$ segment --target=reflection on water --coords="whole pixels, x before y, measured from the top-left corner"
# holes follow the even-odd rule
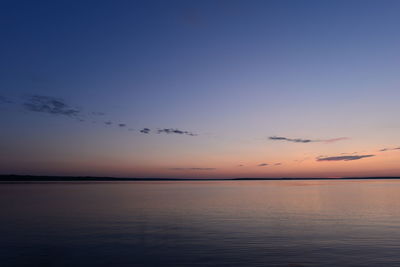
[[[321,266],[400,266],[400,181],[390,180],[374,181],[248,181],[182,182],[72,183],[0,184],[0,208],[1,212],[0,231],[0,266],[7,266]]]

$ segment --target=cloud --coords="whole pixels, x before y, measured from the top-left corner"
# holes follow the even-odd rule
[[[319,142],[332,143],[336,142],[351,139],[347,137],[342,137],[330,139],[320,140],[307,139],[299,138],[290,138],[278,136],[273,136],[268,138],[271,140],[278,141],[284,141],[298,143],[304,143]]]
[[[14,102],[7,98],[3,96],[0,96],[0,104],[10,104],[14,103]]]
[[[57,115],[62,115],[70,117],[76,117],[80,114],[80,110],[70,107],[64,100],[56,98],[45,96],[37,95],[33,95],[23,104],[24,108],[29,111],[35,112],[39,112]]]
[[[191,168],[168,168],[171,170],[176,170],[180,171],[185,170],[203,171],[209,171],[216,170],[216,168],[205,168],[193,167]]]
[[[50,96],[36,95],[32,95],[26,99],[22,103],[24,109],[28,111],[34,112],[38,112],[56,115],[62,115],[77,119],[79,122],[90,121],[95,124],[97,120],[93,120],[95,116],[105,116],[107,113],[96,111],[91,111],[85,112],[72,106],[68,104],[63,99]],[[148,128],[143,128],[138,132],[145,134],[149,134],[153,132],[160,134],[173,134],[193,136],[197,136],[197,134],[187,131],[174,128],[163,128],[155,130]],[[125,129],[128,131],[134,131],[133,127],[128,127],[128,124],[124,123],[117,123],[113,122],[108,118],[104,118],[102,123],[107,126],[115,125],[116,127]],[[13,103],[5,97],[0,95],[0,104],[5,103]]]
[[[275,163],[274,166],[278,166],[282,165],[282,163]]]
[[[262,163],[257,165],[257,166],[262,167],[270,165],[266,163]]]
[[[56,115],[62,115],[74,118],[81,122],[85,121],[89,121],[96,116],[103,116],[107,115],[103,112],[95,111],[84,112],[81,110],[71,106],[62,99],[54,97],[49,96],[37,95],[32,95],[22,103],[25,110],[33,112],[38,112]],[[155,130],[151,130],[150,128],[143,128],[138,132],[145,134],[149,134],[153,132],[160,134],[173,134],[193,136],[197,136],[197,134],[187,131],[174,128],[163,128]],[[103,123],[107,126],[115,125],[115,126],[120,128],[124,128],[128,131],[134,131],[134,128],[128,128],[128,124],[124,123],[115,123],[111,121],[103,118]],[[6,97],[0,95],[0,104],[5,103],[14,103],[9,101]],[[96,120],[92,120],[92,123],[96,123]]]
[[[340,138],[336,138],[324,140],[321,140],[326,143],[332,143],[340,141],[348,140],[351,138],[345,137],[338,137]]]
[[[356,155],[340,156],[322,157],[317,157],[317,161],[348,161],[359,160],[365,158],[373,157],[376,156],[371,154],[369,155]]]
[[[400,147],[395,147],[397,148],[385,148],[378,151],[382,152],[391,151],[397,150],[400,150]]]
[[[156,132],[159,134],[161,133],[170,134],[177,134],[184,135],[194,136],[198,135],[187,131],[177,130],[179,129],[167,128],[163,128],[165,129],[160,129]]]
[[[148,128],[144,128],[140,130],[140,132],[145,134],[149,134],[151,130]]]
[[[198,135],[191,132],[177,129],[169,128],[164,128],[162,129],[158,129],[157,132],[159,134],[174,134],[183,135],[196,136]],[[150,134],[151,130],[152,129],[146,128],[144,128],[140,130],[140,132],[146,134]]]
[[[269,137],[270,140],[279,141],[285,141],[299,143],[306,143],[315,142],[315,140],[305,139],[297,138],[293,138],[295,139],[290,138],[275,136]]]

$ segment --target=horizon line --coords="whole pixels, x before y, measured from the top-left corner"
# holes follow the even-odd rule
[[[75,176],[53,175],[29,175],[7,174],[0,174],[0,182],[27,182],[31,181],[33,182],[38,181],[38,182],[42,181],[46,182],[57,181],[94,181],[92,182],[101,181],[169,181],[229,181],[252,180],[372,180],[395,179],[400,179],[400,176],[373,176],[351,177],[282,177],[264,177],[260,178],[252,177],[221,178],[167,178],[153,177],[149,178],[133,177],[125,177],[127,178],[120,177],[98,176]]]

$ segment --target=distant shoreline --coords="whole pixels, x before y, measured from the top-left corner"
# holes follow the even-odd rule
[[[17,175],[0,175],[0,182],[6,183],[9,182],[80,182],[113,182],[136,181],[283,181],[306,180],[379,180],[396,179],[400,179],[400,177],[353,177],[331,178],[309,178],[305,177],[299,178],[284,178],[286,177],[278,178],[214,178],[216,179],[210,178],[128,178],[106,177],[77,176],[51,176]]]

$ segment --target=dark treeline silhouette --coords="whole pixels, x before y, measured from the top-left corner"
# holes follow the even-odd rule
[[[291,181],[296,180],[370,180],[374,179],[378,180],[387,179],[400,179],[400,177],[353,177],[331,178],[304,178],[306,177],[293,178],[227,178],[226,179],[220,178],[212,179],[214,178],[129,178],[107,177],[76,176],[46,176],[24,175],[0,175],[0,182],[63,182],[72,181],[103,182],[101,181],[107,182],[140,181],[251,181],[274,180],[287,180]]]

